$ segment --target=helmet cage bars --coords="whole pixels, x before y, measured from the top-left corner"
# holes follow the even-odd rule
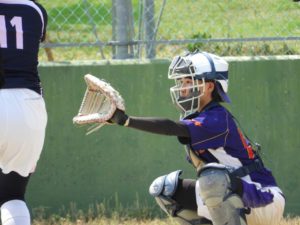
[[[192,84],[188,86],[183,87],[182,82],[181,83],[179,79],[175,81],[176,85],[170,88],[170,92],[173,104],[175,104],[179,109],[182,113],[181,118],[185,117],[190,114],[194,113],[199,108],[200,104],[200,97],[204,95],[205,85],[204,79],[202,79],[202,83],[199,82],[199,80],[192,79]],[[185,97],[181,97],[181,93],[186,90],[189,94]]]
[[[200,78],[202,81],[202,83],[199,82],[199,79],[195,79],[196,75],[195,70],[193,63],[187,57],[176,56],[172,62],[169,68],[168,77],[170,79],[174,79],[176,85],[170,88],[170,92],[173,104],[177,106],[181,112],[181,117],[185,117],[190,114],[194,112],[199,108],[200,104],[200,97],[204,95],[205,85],[204,78]],[[181,79],[184,78],[191,78],[191,85],[184,85]],[[185,91],[187,91],[188,95],[184,97],[180,95]]]

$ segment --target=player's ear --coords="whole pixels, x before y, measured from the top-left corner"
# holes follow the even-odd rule
[[[207,82],[206,84],[207,88],[207,92],[208,90],[211,94],[215,88],[215,83],[213,82]]]

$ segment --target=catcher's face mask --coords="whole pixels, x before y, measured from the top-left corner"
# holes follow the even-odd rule
[[[230,100],[227,94],[228,86],[228,64],[226,61],[219,57],[210,53],[196,51],[196,52],[186,54],[185,56],[176,56],[172,61],[169,67],[168,78],[175,80],[175,86],[170,89],[171,93],[172,100],[176,105],[182,112],[183,116],[186,116],[197,111],[200,106],[200,98],[204,95],[205,85],[205,81],[214,81],[216,85],[217,92],[220,97],[221,101],[230,103]],[[192,82],[190,86],[182,85],[182,80],[180,80],[186,78],[190,78]],[[190,89],[190,95],[182,95],[185,89]]]
[[[175,83],[175,86],[171,87],[170,90],[172,101],[181,111],[181,117],[185,117],[190,114],[197,111],[200,106],[200,98],[204,95],[205,85],[204,79],[199,80],[195,79],[195,74],[192,62],[185,57],[179,57],[174,58],[170,66],[168,75],[169,79],[174,79]]]

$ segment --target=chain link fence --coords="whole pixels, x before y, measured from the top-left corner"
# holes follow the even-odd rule
[[[70,60],[85,60],[142,58],[169,58],[186,50],[192,50],[198,48],[202,50],[216,53],[223,56],[260,55],[285,55],[300,54],[300,4],[291,0],[225,0],[221,1],[213,0],[86,0],[53,0],[49,1],[39,0],[48,12],[49,17],[47,41],[41,46],[46,50],[40,52],[42,60],[53,60],[57,61]]]

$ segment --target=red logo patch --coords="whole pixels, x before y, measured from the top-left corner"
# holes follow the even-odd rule
[[[193,122],[195,126],[202,126],[202,123],[193,119],[191,121]]]

